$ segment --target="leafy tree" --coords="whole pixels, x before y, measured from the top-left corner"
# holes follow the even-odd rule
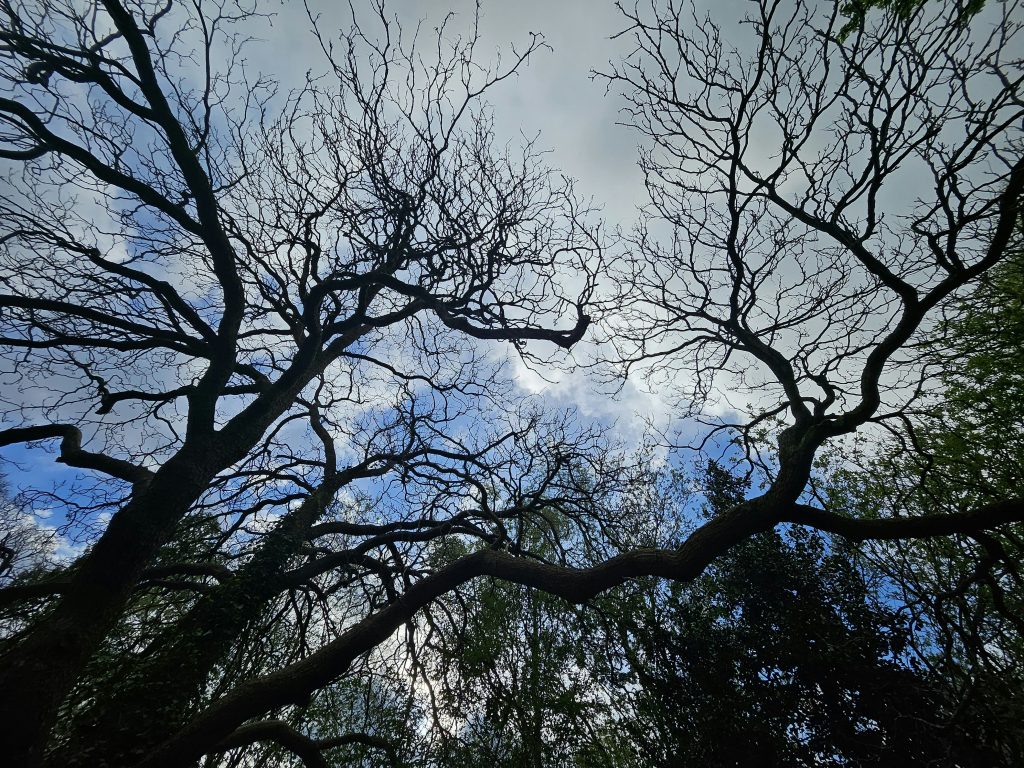
[[[862,29],[872,11],[877,10],[887,11],[899,18],[905,20],[924,6],[930,0],[848,0],[840,4],[841,13],[848,19],[846,23],[840,30],[840,36],[845,38],[859,29]],[[965,24],[983,9],[986,0],[967,0],[957,9],[956,23]]]
[[[452,594],[425,613],[437,635],[429,645],[428,679],[437,681],[439,701],[448,724],[444,748],[436,759],[443,765],[488,766],[498,767],[568,765],[619,765],[614,746],[601,741],[612,734],[617,704],[603,695],[592,674],[596,649],[585,640],[593,629],[593,618],[554,596],[500,580],[486,579]],[[552,552],[539,529],[526,532],[531,552],[550,557]]]
[[[911,652],[911,636],[899,606],[887,601],[875,574],[863,567],[850,545],[800,528],[761,533],[731,550],[691,584],[649,591],[642,606],[621,602],[611,604],[620,638],[617,650],[635,682],[626,726],[649,764],[734,766],[899,765],[995,765],[994,757],[984,739],[944,727],[935,716],[950,704]],[[747,482],[711,462],[705,481],[709,516],[730,509],[748,490]]]
[[[839,471],[831,488],[833,505],[846,506],[866,518],[886,514],[911,515],[946,513],[972,508],[1014,493],[1024,475],[1024,266],[1016,255],[993,272],[961,305],[958,314],[944,324],[927,349],[941,371],[942,386],[914,416],[913,442],[892,442],[882,454],[871,458],[866,471]],[[943,681],[961,713],[962,726],[1000,750],[1008,765],[1024,759],[1024,747],[1019,726],[1024,700],[1024,627],[1020,620],[1024,594],[1019,568],[1024,549],[1019,525],[991,533],[947,539],[895,542],[866,549],[875,566],[887,574],[917,619],[919,652],[934,668],[936,679]]]
[[[449,621],[431,624],[451,642],[434,644],[439,657],[430,677],[444,680],[441,697],[457,735],[436,759],[443,765],[704,765],[719,766],[914,765],[1009,766],[1015,762],[974,729],[979,710],[965,712],[937,671],[921,664],[903,606],[891,600],[888,581],[862,561],[855,547],[800,528],[759,534],[726,553],[689,585],[648,583],[620,588],[582,611],[573,611],[551,597],[498,581],[485,581],[444,609]],[[711,461],[698,485],[708,502],[703,514],[710,518],[732,508],[749,493],[749,482]],[[667,524],[682,510],[650,510]]]

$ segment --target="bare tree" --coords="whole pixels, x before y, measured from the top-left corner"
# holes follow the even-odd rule
[[[421,60],[378,6],[379,41],[355,26],[337,41],[320,38],[330,72],[281,97],[272,83],[245,70],[239,24],[251,9],[230,6],[123,5],[111,2],[82,11],[71,4],[5,5],[1,156],[8,162],[3,198],[3,342],[20,377],[34,377],[49,393],[23,398],[12,415],[22,423],[0,434],[2,444],[60,439],[60,462],[110,477],[99,504],[113,513],[102,534],[66,573],[58,600],[5,652],[3,734],[11,760],[36,764],[58,708],[187,515],[216,514],[236,536],[257,509],[293,506],[246,565],[229,576],[200,562],[162,567],[178,574],[224,579],[220,603],[242,595],[255,606],[282,587],[264,572],[288,564],[338,492],[355,480],[394,473],[458,486],[485,475],[490,453],[530,433],[528,418],[481,446],[464,444],[445,426],[472,415],[457,402],[482,392],[501,397],[484,359],[459,337],[570,346],[586,329],[587,261],[598,247],[569,186],[545,170],[530,146],[519,157],[495,150],[481,94],[516,71],[539,44],[535,39],[506,66],[489,69],[472,61],[475,38],[443,42],[435,62]],[[462,527],[461,516],[439,521],[429,506],[417,521],[359,531],[391,534],[387,544]],[[206,641],[204,659],[165,648],[161,657],[189,658],[200,681],[223,649]],[[567,297],[553,278],[557,271],[576,272],[583,293]],[[353,430],[361,408],[365,417],[348,448],[352,463],[338,457],[335,442]],[[379,540],[335,559],[344,564],[385,543]],[[313,442],[294,439],[296,420],[305,420]],[[372,413],[375,400],[390,399],[395,407]],[[199,605],[184,621],[203,621]],[[267,589],[246,592],[258,577]]]
[[[519,157],[497,150],[480,96],[521,67],[537,40],[501,69],[474,64],[475,36],[456,40],[424,63],[383,10],[334,41],[319,35],[329,72],[284,95],[244,65],[243,8],[219,4],[126,6],[107,0],[98,7],[4,5],[0,156],[9,164],[2,196],[3,344],[17,375],[38,385],[18,398],[0,444],[61,439],[59,461],[104,478],[65,503],[85,515],[111,514],[86,555],[49,580],[36,621],[4,644],[0,735],[18,764],[189,765],[205,755],[269,739],[316,765],[321,751],[358,735],[303,735],[279,714],[303,706],[442,595],[481,575],[503,578],[579,602],[638,575],[691,581],[719,554],[755,533],[792,521],[857,539],[933,536],[984,530],[1024,519],[1024,500],[1011,498],[951,515],[860,521],[806,503],[816,453],[828,441],[880,423],[899,423],[928,376],[916,363],[913,340],[949,299],[999,261],[1016,237],[1022,184],[1020,71],[1003,51],[1018,30],[1010,5],[984,34],[925,9],[840,39],[841,18],[801,5],[762,2],[748,23],[754,46],[731,50],[714,24],[672,4],[627,12],[638,47],[610,82],[623,87],[633,121],[653,144],[643,161],[652,195],[652,223],[632,243],[615,342],[626,361],[693,376],[696,413],[721,374],[733,374],[759,393],[741,430],[754,451],[758,428],[784,418],[769,459],[766,491],[709,520],[673,550],[624,547],[616,495],[629,475],[594,437],[562,418],[514,406],[475,339],[571,346],[585,333],[601,243],[569,186],[545,170],[531,146]],[[526,521],[546,534],[534,552],[522,536]],[[266,649],[239,640],[252,632],[281,639]],[[909,213],[888,214],[893,188]],[[583,550],[605,558],[580,568]],[[666,246],[653,233],[666,224],[672,234]],[[571,294],[555,275],[577,275]]]
[[[1008,5],[1002,19],[972,28],[936,21],[956,16],[957,6],[921,8],[909,17],[882,17],[844,43],[837,41],[836,20],[814,7],[761,3],[728,42],[720,30],[683,3],[654,8],[650,19],[629,13],[638,44],[633,56],[607,78],[624,92],[629,117],[650,144],[642,160],[652,198],[649,217],[638,233],[631,268],[623,280],[629,304],[613,339],[630,366],[653,360],[658,373],[668,373],[694,415],[702,414],[719,381],[747,401],[756,418],[741,425],[747,435],[781,415],[822,434],[815,441],[849,433],[870,422],[899,421],[932,372],[916,363],[914,343],[953,295],[1003,258],[1014,239],[1021,176],[1020,67],[1011,50],[1018,26]],[[668,244],[651,233],[656,226],[671,232]]]

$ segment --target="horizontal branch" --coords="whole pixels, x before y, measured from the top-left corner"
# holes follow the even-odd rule
[[[687,583],[697,577],[711,561],[750,535],[772,527],[762,504],[747,501],[700,527],[677,550],[641,549],[622,554],[592,567],[581,569],[561,567],[493,550],[476,551],[413,585],[390,605],[363,619],[320,650],[273,673],[243,683],[210,706],[140,764],[140,768],[166,768],[194,762],[246,720],[282,706],[299,703],[346,672],[353,660],[380,644],[430,602],[475,578],[489,576],[536,588],[575,603],[583,602],[634,577],[656,576]]]
[[[1016,498],[985,505],[966,512],[883,519],[857,519],[805,505],[797,505],[781,522],[793,523],[812,527],[825,532],[835,534],[851,541],[884,540],[937,537],[959,534],[974,534],[1000,527],[1005,524],[1024,521],[1024,498]]]
[[[1024,499],[1012,499],[963,513],[888,520],[856,520],[800,504],[774,519],[759,500],[747,501],[700,527],[676,550],[643,549],[621,554],[597,565],[581,569],[565,568],[489,549],[473,553],[413,585],[393,603],[360,621],[319,651],[276,672],[243,683],[209,707],[141,764],[146,768],[171,767],[198,759],[211,743],[217,743],[242,722],[275,708],[299,702],[345,673],[354,659],[381,643],[431,601],[473,579],[487,576],[535,588],[575,603],[583,602],[632,578],[654,576],[681,582],[693,581],[716,557],[747,537],[783,521],[807,525],[854,540],[928,537],[981,531],[1024,520]]]
[[[145,570],[142,575],[141,587],[166,586],[171,584],[167,577],[178,576],[210,577],[222,582],[233,574],[227,567],[215,563],[177,563],[151,567]],[[56,596],[64,593],[72,585],[69,579],[48,579],[32,583],[14,584],[0,589],[0,608],[13,603]],[[201,585],[193,582],[175,581],[177,585],[202,589]]]
[[[297,732],[290,724],[282,720],[266,720],[243,725],[218,744],[215,750],[219,752],[246,746],[259,741],[273,741],[291,752],[301,759],[307,768],[328,768],[329,764],[322,755],[322,751],[352,744],[362,744],[383,751],[392,765],[399,765],[394,746],[385,739],[361,732],[354,732],[331,738],[316,740]]]
[[[69,582],[65,581],[43,581],[35,583],[16,584],[0,588],[0,608],[14,603],[50,597],[61,594],[67,589]]]
[[[73,467],[96,470],[136,485],[148,483],[153,478],[153,472],[125,460],[114,458],[101,453],[87,451],[81,448],[82,434],[80,429],[71,424],[53,424],[0,430],[0,447],[13,444],[57,438],[61,438],[60,454],[56,461]]]
[[[247,724],[240,727],[223,740],[213,751],[220,752],[247,746],[258,742],[271,741],[279,745],[298,757],[307,768],[329,768],[329,764],[323,756],[317,742],[295,730],[291,725],[282,720],[269,720]]]

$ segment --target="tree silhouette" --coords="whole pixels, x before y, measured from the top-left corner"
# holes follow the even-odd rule
[[[97,531],[84,555],[8,597],[35,601],[30,621],[5,638],[0,673],[0,739],[17,765],[190,765],[203,756],[268,739],[309,759],[356,736],[303,732],[280,713],[300,709],[404,625],[413,635],[423,608],[474,578],[490,575],[579,603],[637,576],[690,581],[731,548],[786,521],[862,540],[973,534],[1024,519],[1024,501],[1007,495],[961,511],[861,520],[810,503],[815,456],[830,441],[878,426],[900,427],[909,403],[930,384],[915,344],[931,321],[1017,245],[1022,184],[1020,72],[1003,51],[1018,28],[1010,7],[987,29],[946,23],[938,6],[839,38],[841,18],[827,10],[762,2],[749,22],[753,46],[733,51],[713,24],[671,4],[628,14],[637,48],[610,78],[652,148],[642,157],[653,207],[614,277],[622,295],[594,300],[607,260],[598,231],[567,181],[546,169],[530,143],[518,154],[498,146],[482,96],[518,70],[540,44],[536,38],[504,64],[481,65],[475,33],[458,38],[442,23],[430,55],[379,5],[335,39],[317,31],[327,72],[286,93],[248,65],[244,52],[254,9],[225,3],[3,4],[0,154],[6,165],[0,197],[0,341],[16,380],[0,445],[59,441],[59,461],[86,476],[59,500],[71,525]],[[609,358],[687,376],[690,412],[698,415],[723,375],[756,396],[736,429],[766,480],[765,489],[707,520],[674,548],[643,547],[624,533],[638,523],[620,503],[632,479],[631,468],[572,418],[516,402],[486,344],[507,341],[523,356],[575,345],[599,308],[618,305],[622,312],[607,324]],[[884,213],[900,183],[909,176],[917,185],[907,214]]]

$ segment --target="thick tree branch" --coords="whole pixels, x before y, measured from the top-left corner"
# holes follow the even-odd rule
[[[654,576],[685,583],[694,579],[718,556],[749,535],[770,528],[776,521],[809,525],[855,540],[937,536],[991,529],[1007,523],[1024,520],[1024,498],[984,506],[969,513],[902,520],[868,521],[854,520],[800,504],[773,523],[762,506],[747,501],[698,528],[677,550],[652,549],[633,550],[586,569],[571,569],[522,558],[494,550],[475,552],[413,585],[392,604],[359,622],[328,645],[306,658],[269,675],[243,683],[211,706],[140,765],[151,768],[176,766],[198,758],[203,752],[203,745],[226,734],[239,723],[277,707],[296,703],[343,674],[355,658],[378,645],[431,601],[475,578],[489,576],[535,588],[575,603],[585,602],[602,592],[637,577]]]
[[[301,759],[306,768],[330,768],[330,765],[321,753],[321,749],[316,741],[295,730],[290,724],[282,720],[267,720],[244,725],[237,729],[221,742],[210,752],[222,752],[264,741],[271,741],[278,744]]]
[[[564,568],[489,549],[473,553],[412,585],[390,605],[358,622],[338,638],[310,656],[269,675],[243,683],[195,717],[189,724],[140,764],[146,768],[166,768],[186,764],[201,757],[209,744],[222,739],[242,722],[277,707],[300,702],[344,673],[355,658],[380,644],[428,603],[474,578],[489,576],[536,588],[575,603],[583,602],[629,579],[644,576],[657,576],[683,582],[695,579],[712,560],[746,537],[772,525],[761,504],[746,502],[700,527],[676,550],[647,549],[630,551],[587,569]]]
[[[143,571],[141,585],[152,585],[165,581],[167,577],[176,575],[213,578],[221,583],[231,577],[231,571],[222,565],[215,563],[178,563],[152,567]],[[0,607],[13,603],[63,594],[72,584],[68,579],[51,579],[33,583],[11,585],[0,589]],[[196,588],[201,585],[188,582],[182,582]]]
[[[362,744],[383,751],[392,765],[398,766],[399,762],[394,746],[387,740],[367,733],[355,732],[325,739],[313,739],[300,733],[283,720],[266,720],[247,724],[237,729],[221,742],[212,752],[219,752],[246,746],[259,741],[272,741],[287,749],[301,759],[308,768],[329,768],[331,764],[323,757],[322,752],[333,748],[354,744]]]
[[[65,424],[56,424],[0,430],[0,447],[18,443],[56,438],[61,438],[61,452],[57,462],[80,468],[96,470],[131,483],[134,487],[147,483],[153,478],[153,472],[124,460],[81,449],[82,433],[76,426]]]
[[[869,540],[885,540],[938,537],[959,534],[973,534],[994,529],[1006,524],[1024,521],[1024,497],[987,504],[967,512],[872,520],[852,518],[806,505],[797,505],[780,521],[808,526],[857,542]]]

